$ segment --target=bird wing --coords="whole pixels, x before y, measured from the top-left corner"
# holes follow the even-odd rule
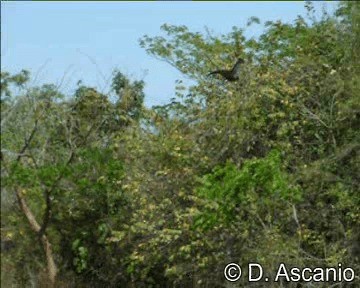
[[[241,63],[242,64],[244,63],[244,60],[241,58],[239,58],[235,64],[231,71],[231,74],[235,77],[239,75]]]
[[[244,61],[243,59],[239,58],[231,70],[216,70],[209,73],[208,76],[216,74],[219,74],[225,78],[230,81],[235,81],[239,79],[240,65],[245,62]]]

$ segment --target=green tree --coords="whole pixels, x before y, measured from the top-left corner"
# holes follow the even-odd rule
[[[139,43],[152,56],[173,66],[194,82],[188,88],[179,80],[175,91],[176,97],[168,104],[151,108],[143,107],[145,82],[128,79],[121,71],[114,71],[111,94],[107,96],[91,87],[79,86],[74,95],[65,98],[52,84],[36,88],[27,87],[28,72],[12,75],[2,71],[2,188],[9,199],[13,195],[19,199],[20,209],[14,209],[9,200],[2,218],[5,236],[16,242],[20,249],[9,251],[8,267],[21,260],[22,265],[15,265],[19,275],[29,268],[33,271],[42,271],[46,246],[36,246],[39,234],[52,244],[54,262],[59,270],[58,281],[63,286],[68,278],[75,287],[227,287],[222,271],[228,262],[246,263],[252,260],[261,263],[266,270],[275,272],[280,262],[302,267],[335,266],[339,263],[359,271],[360,208],[359,185],[359,113],[360,109],[359,60],[359,4],[355,2],[341,2],[335,14],[318,16],[311,3],[307,2],[308,17],[299,17],[291,23],[265,22],[265,32],[257,39],[245,39],[244,29],[235,27],[227,35],[216,35],[206,28],[205,33],[191,32],[186,26],[162,25],[163,36],[144,36]],[[238,82],[229,82],[219,77],[207,77],[208,72],[221,68],[230,68],[239,57],[245,59]],[[18,279],[18,286],[26,286],[31,280],[28,275]],[[248,25],[260,24],[260,19],[249,18]],[[29,229],[29,214],[38,224]],[[297,287],[305,283],[287,283],[287,287]],[[320,287],[327,287],[330,283],[316,283]],[[33,259],[26,258],[27,252],[35,255]],[[25,201],[31,214],[23,210]],[[263,287],[265,283],[254,283],[254,287]],[[248,285],[242,279],[237,285]]]

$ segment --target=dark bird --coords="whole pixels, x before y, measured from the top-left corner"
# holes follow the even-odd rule
[[[208,76],[216,74],[219,74],[229,81],[235,81],[239,79],[240,65],[245,62],[244,61],[242,58],[239,58],[235,64],[232,69],[228,70],[216,70],[209,73]]]

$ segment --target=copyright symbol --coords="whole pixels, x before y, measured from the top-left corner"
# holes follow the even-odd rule
[[[241,270],[240,266],[234,263],[231,263],[227,265],[224,270],[224,275],[227,280],[231,282],[234,282],[240,279],[242,271]]]

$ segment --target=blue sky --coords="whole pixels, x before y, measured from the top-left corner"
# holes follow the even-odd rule
[[[261,19],[262,23],[269,20],[293,21],[297,15],[305,15],[304,2],[108,2],[1,2],[1,69],[14,73],[24,69],[31,70],[33,77],[33,86],[48,83],[61,84],[62,91],[68,94],[73,94],[78,80],[82,80],[84,84],[94,87],[104,92],[108,91],[112,72],[115,67],[133,79],[145,81],[146,106],[166,104],[174,95],[175,79],[184,79],[176,69],[146,54],[145,50],[139,47],[138,41],[143,35],[156,36],[161,34],[160,27],[164,23],[188,26],[191,31],[203,32],[205,26],[218,35],[230,32],[233,26],[245,27],[249,17],[255,16]],[[314,2],[318,15],[324,5],[329,13],[335,10],[336,2]],[[255,25],[246,30],[245,36],[249,37],[258,36],[263,30],[263,26]]]

